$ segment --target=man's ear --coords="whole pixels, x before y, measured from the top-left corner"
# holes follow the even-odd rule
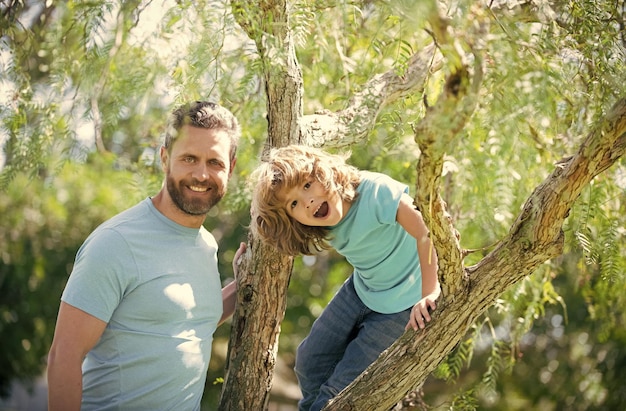
[[[229,172],[228,176],[229,178],[231,177],[237,161],[237,159],[236,157],[231,160]]]
[[[164,146],[160,146],[160,153],[161,167],[164,172],[167,170],[168,166],[169,158],[169,154],[167,150]]]

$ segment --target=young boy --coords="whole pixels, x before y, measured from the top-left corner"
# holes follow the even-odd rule
[[[262,240],[288,255],[309,254],[332,247],[347,259],[354,268],[354,272],[343,285],[313,325],[310,333],[297,349],[295,371],[304,397],[299,403],[299,411],[318,411],[360,374],[409,327],[417,330],[430,320],[429,309],[435,309],[440,290],[437,278],[437,257],[421,214],[414,206],[406,186],[383,174],[361,171],[345,162],[345,156],[329,154],[319,149],[295,145],[272,150],[267,161],[255,170],[252,180],[256,183],[252,203],[252,228]]]

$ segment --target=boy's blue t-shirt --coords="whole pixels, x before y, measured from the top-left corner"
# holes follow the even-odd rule
[[[365,305],[374,311],[386,314],[400,312],[412,306],[422,298],[422,289],[421,272],[416,240],[395,220],[400,200],[403,194],[408,192],[408,187],[383,174],[365,171],[361,171],[361,181],[357,189],[358,195],[344,218],[336,225],[332,227],[330,244],[354,267],[354,284],[357,293]]]
[[[149,198],[100,225],[87,239],[78,252],[74,268],[62,297],[63,301],[108,323],[97,345],[88,354],[83,363],[83,410],[139,410],[174,409],[199,410],[211,353],[212,337],[222,313],[221,283],[217,266],[217,245],[213,236],[204,228],[196,229],[181,226],[162,215]]]

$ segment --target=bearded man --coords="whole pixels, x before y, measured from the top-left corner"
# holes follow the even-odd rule
[[[211,353],[213,334],[217,326],[233,313],[236,293],[234,281],[222,289],[217,263],[218,246],[212,234],[203,227],[206,215],[222,198],[236,162],[236,153],[240,131],[238,121],[230,111],[214,103],[201,101],[179,107],[174,112],[159,155],[166,180],[159,192],[107,221],[94,230],[79,249],[73,269],[62,296],[53,341],[48,359],[49,411],[96,410],[199,410]],[[236,273],[236,262],[245,249],[243,243],[235,255],[233,268]]]

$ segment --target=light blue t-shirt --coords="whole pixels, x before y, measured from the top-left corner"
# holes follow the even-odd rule
[[[364,304],[374,311],[387,314],[400,312],[412,306],[422,298],[421,272],[416,240],[396,220],[397,210],[403,193],[408,193],[408,187],[383,174],[365,171],[361,171],[361,181],[357,189],[358,195],[348,212],[340,222],[331,228],[331,244],[354,268],[353,278],[356,291]]]
[[[222,314],[221,284],[217,267],[217,245],[213,236],[203,227],[195,229],[182,226],[161,215],[149,198],[104,223],[89,236],[79,250],[74,267],[62,296],[63,301],[106,322],[107,326],[100,340],[88,354],[83,364],[83,410],[199,410],[210,358],[213,333]]]

